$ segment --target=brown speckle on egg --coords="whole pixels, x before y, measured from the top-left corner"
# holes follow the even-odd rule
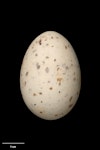
[[[72,95],[69,100],[71,102],[73,97]]]
[[[45,61],[42,61],[43,64],[45,64]]]
[[[56,37],[56,39],[59,39],[59,37]]]
[[[35,46],[30,47],[33,49],[34,47]]]
[[[54,63],[56,60],[57,59],[54,59]]]
[[[37,70],[38,69],[40,69],[40,67],[39,63],[36,63]]]
[[[24,74],[27,76],[28,76],[28,71]]]
[[[68,46],[69,47],[70,47],[69,43]]]
[[[60,65],[57,65],[58,68]]]
[[[69,107],[70,108],[74,105],[72,104],[70,104]]]
[[[62,67],[67,70],[69,69],[68,65],[67,67],[66,64],[62,64]]]
[[[34,53],[37,51],[35,50],[31,51]]]
[[[40,111],[41,114],[44,112]]]
[[[47,82],[50,83],[50,81]]]
[[[73,81],[76,81],[76,77],[75,78],[74,76]]]
[[[42,95],[42,92],[39,92],[40,95]]]
[[[25,80],[24,85],[25,87],[27,82]]]
[[[36,106],[36,104],[33,105]]]
[[[57,78],[57,82],[58,82],[60,86],[61,84],[62,78]]]
[[[67,49],[67,46],[65,44],[65,49]]]
[[[36,96],[36,93],[33,93],[33,96]]]
[[[55,117],[59,116],[57,115],[59,114],[55,114]]]
[[[71,64],[71,67],[73,67],[73,64]]]
[[[53,36],[51,36],[51,39],[53,39]]]
[[[58,66],[57,71],[61,69],[59,68]]]
[[[54,47],[54,45],[51,45],[51,47]]]
[[[36,56],[38,56],[37,52],[35,55]]]
[[[67,70],[70,68],[67,66],[64,68]]]
[[[40,38],[39,43],[40,46],[42,44],[42,40]]]
[[[63,71],[63,75],[66,75],[65,71],[64,73]]]
[[[47,41],[47,39],[46,37],[44,41]]]
[[[47,66],[45,69],[46,74],[47,73],[49,73],[49,68]]]
[[[48,89],[52,90],[54,88],[51,87]]]
[[[61,93],[61,91],[58,92]]]
[[[47,59],[49,59],[49,56],[44,57]]]
[[[48,42],[46,45],[47,46],[49,46]]]
[[[43,101],[40,102],[43,103]]]

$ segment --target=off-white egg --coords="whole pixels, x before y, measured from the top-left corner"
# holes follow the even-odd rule
[[[80,91],[81,83],[81,75],[79,63],[75,52],[69,41],[62,35],[54,31],[46,31],[35,38],[30,45],[25,53],[21,67],[20,76],[20,87],[22,96],[25,103],[29,110],[34,114],[39,117],[43,119],[50,120],[55,120],[63,117],[70,112],[75,105],[78,99]]]

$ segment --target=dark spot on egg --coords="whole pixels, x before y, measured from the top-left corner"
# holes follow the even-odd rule
[[[58,92],[61,93],[61,91]]]
[[[42,44],[42,40],[40,38],[39,43],[40,46]]]
[[[67,49],[67,46],[65,44],[65,49]]]
[[[73,81],[76,81],[76,77],[75,78],[74,76]]]
[[[70,108],[74,105],[72,104],[70,104],[69,107]]]
[[[45,61],[42,61],[43,64],[45,64]]]
[[[58,66],[57,71],[60,69]]]
[[[50,45],[48,44],[47,42],[46,46]]]
[[[43,101],[40,102],[43,103]]]
[[[42,92],[39,92],[40,95],[42,95]]]
[[[27,76],[28,76],[28,71],[24,74]]]
[[[69,69],[68,65],[67,67],[66,64],[62,64],[62,67],[67,70]]]
[[[30,47],[33,49],[34,47],[35,46]]]
[[[36,104],[33,105],[36,106]]]
[[[55,117],[59,116],[57,115],[59,114],[55,114]]]
[[[71,64],[71,68],[73,65],[74,64]]]
[[[44,112],[40,111],[41,114]]]
[[[67,66],[64,68],[67,70],[70,68]]]
[[[59,37],[56,37],[56,39],[59,39]]]
[[[40,69],[40,67],[39,63],[36,63],[37,70],[38,69]]]
[[[67,74],[65,73],[64,71],[63,75]]]
[[[38,56],[37,52],[35,55],[36,56]]]
[[[35,50],[31,51],[34,53],[37,51]]]
[[[57,78],[57,82],[58,82],[60,86],[61,84],[62,78]]]
[[[47,82],[50,83],[50,81]]]
[[[50,46],[53,47],[54,47],[54,45]]]
[[[56,60],[57,59],[54,59],[54,63]]]
[[[51,87],[48,89],[52,90],[54,88]]]
[[[53,36],[51,36],[51,39],[53,39]]]
[[[71,102],[73,97],[72,95],[69,100]]]
[[[47,73],[49,72],[49,68],[47,66],[45,69],[46,74]]]
[[[36,93],[33,93],[33,96],[36,96]]]
[[[44,57],[47,59],[49,59],[49,56]]]
[[[70,47],[69,43],[68,46],[69,47]]]
[[[24,86],[26,86],[26,80],[24,83]]]

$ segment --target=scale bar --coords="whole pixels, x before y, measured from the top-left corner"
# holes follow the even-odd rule
[[[2,142],[2,144],[25,144],[25,142]]]

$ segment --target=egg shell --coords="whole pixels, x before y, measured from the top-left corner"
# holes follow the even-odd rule
[[[25,53],[21,67],[20,76],[20,87],[23,99],[26,105],[32,113],[39,117],[43,119],[50,120],[55,120],[63,117],[70,112],[75,105],[78,99],[80,91],[81,83],[81,73],[78,59],[74,50],[69,41],[62,35],[61,34],[54,31],[46,31],[35,38],[30,45]]]

